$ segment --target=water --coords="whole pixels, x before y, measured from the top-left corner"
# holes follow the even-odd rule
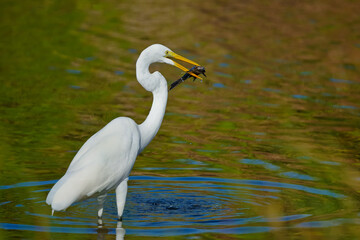
[[[321,226],[313,226],[311,220],[314,215],[333,213],[329,206],[337,204],[347,196],[324,189],[320,189],[294,184],[258,180],[217,178],[211,177],[164,177],[136,176],[130,178],[130,185],[125,213],[126,219],[126,231],[128,235],[153,237],[158,236],[168,237],[182,235],[213,233],[236,234],[261,233],[279,229],[275,226],[269,227],[273,224],[287,224],[288,228],[332,226],[334,222],[321,221],[316,224]],[[14,230],[65,233],[88,234],[104,233],[98,231],[94,219],[96,215],[97,202],[94,198],[76,204],[65,213],[57,213],[53,216],[46,214],[40,214],[30,209],[34,208],[47,208],[42,193],[50,191],[48,187],[57,181],[53,181],[33,182],[20,183],[13,185],[0,186],[1,191],[11,191],[20,198],[24,188],[36,186],[37,190],[32,191],[32,197],[16,202],[8,201],[2,202],[1,209],[15,209],[15,215],[22,216],[35,217],[39,220],[50,222],[50,226],[42,226],[34,225],[30,222],[20,223],[0,223],[1,229]],[[283,194],[287,192],[307,207],[307,211],[299,210],[295,211],[290,215],[280,215],[269,217],[264,213],[273,207],[277,207],[278,202],[285,199]],[[104,221],[111,226],[116,226],[117,211],[114,194],[111,194],[105,209]],[[318,201],[327,201],[327,205],[322,207],[316,206]],[[343,219],[335,225],[350,222],[354,219]],[[120,234],[112,228],[107,230],[107,234]]]
[[[165,239],[358,239],[360,219],[359,124],[360,107],[359,56],[358,15],[359,3],[352,1],[307,3],[295,2],[291,5],[282,1],[269,3],[265,1],[249,2],[187,1],[168,5],[168,1],[110,1],[95,3],[90,1],[32,2],[6,1],[1,4],[1,26],[0,123],[0,239],[115,239],[151,239],[155,237]],[[187,81],[170,92],[166,115],[158,135],[138,158],[129,181],[129,191],[122,224],[116,222],[115,196],[111,193],[106,202],[103,229],[97,227],[95,198],[75,204],[65,212],[58,212],[53,216],[45,201],[49,189],[65,172],[73,156],[85,140],[116,116],[129,116],[139,123],[145,119],[151,104],[151,96],[135,80],[135,62],[142,49],[155,42],[163,43],[176,52],[205,65],[208,78],[203,81]],[[161,71],[170,83],[184,74],[173,67],[157,64],[150,69]]]

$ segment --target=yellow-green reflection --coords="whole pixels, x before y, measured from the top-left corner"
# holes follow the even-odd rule
[[[149,224],[160,224],[166,219],[180,229],[186,228],[187,220],[197,229],[208,229],[191,234],[210,239],[231,238],[241,234],[243,238],[270,239],[295,239],[299,236],[306,239],[356,239],[360,236],[359,227],[358,192],[360,188],[360,175],[357,162],[360,137],[359,122],[359,38],[358,3],[354,1],[287,2],[245,1],[187,1],[181,2],[155,1],[108,1],[107,2],[81,1],[5,1],[1,2],[0,75],[0,112],[1,116],[0,153],[1,187],[30,182],[26,185],[0,189],[0,223],[14,224],[0,228],[0,238],[23,238],[46,239],[50,237],[92,239],[96,231],[85,233],[62,233],[49,227],[60,227],[66,217],[83,218],[87,229],[96,229],[91,212],[92,201],[75,206],[55,219],[48,217],[50,210],[43,201],[50,185],[41,182],[57,179],[62,176],[76,151],[86,139],[116,116],[128,116],[140,123],[145,119],[151,105],[151,96],[135,81],[135,62],[141,50],[150,44],[158,42],[206,66],[208,79],[201,83],[188,81],[170,93],[167,112],[159,134],[138,159],[132,173],[134,177],[128,205],[128,222],[124,221],[127,237],[136,239],[138,233],[150,230],[136,222],[135,203],[154,203],[171,195],[156,198],[157,187],[151,196],[152,180],[141,182],[141,177],[152,176],[162,177],[158,185],[183,196],[185,202],[194,200],[187,193],[191,192],[205,202],[207,194],[227,198],[217,206],[225,214],[212,220],[223,225],[216,227],[188,218],[179,220],[168,212],[157,215],[154,209],[145,212]],[[274,190],[260,192],[258,185],[239,184],[242,190],[235,191],[232,183],[219,185],[214,179],[249,180],[260,184],[275,183],[265,188]],[[189,188],[180,185],[173,189],[168,186],[169,179],[178,177],[201,177],[205,185],[185,180]],[[160,70],[170,83],[183,74],[169,67],[157,65],[151,68]],[[114,202],[110,202],[105,220],[111,230],[109,234],[115,234],[115,224],[112,220]],[[10,227],[20,225],[41,226],[45,231],[36,231],[22,227],[13,231]],[[137,186],[150,194],[137,199]],[[154,229],[165,231],[171,228],[167,225]],[[163,238],[183,238],[174,234]],[[64,227],[73,228],[70,220]],[[205,210],[201,213],[206,217],[210,215]],[[205,209],[206,203],[199,201]]]

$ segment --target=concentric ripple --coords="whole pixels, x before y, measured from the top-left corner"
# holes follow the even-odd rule
[[[129,191],[124,216],[123,226],[126,230],[126,235],[151,236],[172,236],[213,232],[225,234],[239,234],[257,232],[266,232],[276,228],[283,223],[291,227],[307,227],[314,217],[318,219],[335,211],[346,196],[324,189],[319,189],[301,185],[255,180],[243,180],[202,177],[161,177],[135,176],[130,178],[129,185]],[[50,209],[45,202],[46,195],[54,181],[44,181],[42,182],[34,182],[20,183],[13,185],[0,186],[1,195],[0,210],[2,216],[23,216],[21,225],[17,219],[1,219],[0,228],[5,229],[14,229],[28,231],[92,234],[98,233],[96,215],[97,202],[94,198],[75,204],[65,212],[58,212],[52,217]],[[109,228],[106,233],[114,234],[120,230],[116,226],[116,206],[114,194],[109,194],[106,204],[104,216],[105,227]],[[296,201],[296,208],[285,211],[276,211],[285,200],[291,207],[292,201]],[[29,192],[29,198],[19,199],[24,190]],[[326,208],[321,206],[322,201],[328,202]],[[5,199],[11,195],[15,200]],[[329,218],[325,221],[335,221]]]

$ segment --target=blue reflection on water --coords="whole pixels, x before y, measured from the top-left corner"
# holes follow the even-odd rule
[[[191,159],[176,159],[175,161],[187,164],[196,165],[207,165],[203,162]]]
[[[129,48],[128,50],[129,52],[134,54],[138,52],[138,50],[133,48]]]
[[[352,84],[356,82],[354,82],[349,80],[339,79],[334,78],[330,78],[330,81],[336,83],[341,83]]]
[[[124,71],[117,70],[113,72],[117,75],[123,75],[124,73]]]
[[[287,172],[283,172],[279,174],[282,176],[283,176],[296,179],[304,180],[308,180],[312,181],[316,179],[308,175],[302,174],[296,172],[290,171]]]
[[[358,109],[358,107],[349,105],[333,105],[334,108],[345,109]]]
[[[260,165],[269,170],[274,171],[281,171],[282,169],[278,166],[267,162],[262,160],[256,159],[242,159],[238,162],[245,164],[258,165]],[[292,171],[287,171],[285,172],[280,172],[278,175],[285,177],[302,180],[310,180],[312,181],[317,179],[308,175],[302,174]]]
[[[0,186],[0,190],[5,189],[16,188],[23,187],[40,186],[50,184],[54,184],[58,181],[56,180],[48,180],[50,181],[46,181],[30,182],[26,182],[18,183],[11,185],[4,185]]]
[[[68,69],[65,71],[71,74],[79,74],[82,72],[79,70],[72,69]]]
[[[332,161],[321,161],[320,163],[328,165],[332,165],[336,166],[340,165],[340,163]]]
[[[267,169],[269,170],[276,171],[281,169],[281,168],[273,164],[266,162],[262,160],[256,159],[241,159],[240,162],[246,164],[261,165]]]
[[[294,98],[299,99],[307,99],[308,97],[308,96],[297,94],[291,96]]]
[[[160,181],[171,181],[180,182],[177,184],[182,185],[181,181],[182,182],[187,182],[191,181],[198,182],[212,182],[217,183],[217,182],[233,184],[241,184],[259,186],[274,187],[299,190],[310,193],[318,194],[331,197],[338,198],[344,198],[345,195],[333,192],[329,190],[321,189],[314,188],[301,185],[285,183],[278,182],[274,182],[258,180],[249,180],[227,179],[222,178],[200,177],[179,177],[167,178],[148,176],[134,176],[129,179],[137,180]]]
[[[304,218],[311,216],[313,215],[310,214],[295,214],[297,215],[284,216],[280,218],[280,221],[289,221],[296,220]]]
[[[229,67],[229,64],[227,63],[219,63],[219,67]]]
[[[3,205],[10,203],[12,202],[10,201],[6,201],[1,203],[0,202],[0,206]]]
[[[183,186],[188,184],[188,182],[193,182],[201,185],[205,182],[219,183],[238,184],[231,187],[238,187],[238,185],[248,185],[261,186],[272,187],[287,188],[299,190],[303,191],[332,197],[337,198],[344,198],[345,195],[333,192],[329,190],[321,189],[314,188],[301,185],[285,183],[280,182],[276,182],[257,180],[226,179],[222,178],[202,177],[166,177],[144,176],[130,176],[130,180],[137,181],[148,181],[152,183],[160,182],[164,181],[169,182],[176,182],[175,184],[179,186]],[[54,184],[58,181],[56,180],[47,180],[49,181],[28,182],[24,182],[11,185],[4,185],[0,186],[0,190],[15,188],[36,186],[40,186]],[[7,203],[0,203],[0,205]]]
[[[218,88],[225,88],[225,85],[221,83],[215,83],[214,82],[213,87]]]
[[[285,183],[276,182],[272,182],[256,180],[244,180],[244,183],[250,184],[263,186],[272,187],[286,188],[299,190],[310,193],[323,195],[332,197],[337,198],[345,198],[345,195],[341,194],[335,193],[329,190],[321,189],[314,188],[301,185]]]
[[[243,83],[247,84],[251,84],[252,82],[252,80],[246,79],[247,80],[243,80]]]
[[[270,200],[276,200],[282,197],[278,194],[289,189],[336,198],[342,198],[346,196],[325,189],[321,189],[295,184],[257,180],[234,179],[207,177],[167,177],[145,176],[131,176],[130,180],[128,197],[124,215],[125,219],[126,234],[138,236],[169,236],[186,235],[190,233],[208,233],[239,234],[261,232],[265,232],[275,229],[267,226],[243,226],[247,224],[275,222],[287,222],[308,218],[312,214],[297,214],[268,218],[260,215],[256,216],[248,216],[247,212],[253,207],[268,206]],[[55,216],[34,213],[29,206],[36,204],[40,207],[46,207],[43,193],[16,203],[5,201],[0,206],[9,204],[14,206],[25,214],[44,219],[48,219],[53,226],[40,226],[28,224],[8,223],[0,223],[0,228],[10,230],[87,234],[99,234],[94,218],[96,211],[97,201],[92,198],[75,204],[69,209],[66,215],[59,213]],[[49,190],[49,185],[54,184],[56,180],[27,182],[0,186],[1,190],[38,186],[39,189],[30,192],[39,193]],[[105,218],[108,223],[115,224],[116,208],[114,194],[111,192],[108,203],[105,207]],[[257,159],[243,159],[243,163],[249,163],[263,165],[271,169],[278,169],[278,167]],[[121,234],[125,232],[122,228],[106,229],[106,234]],[[203,163],[189,159],[178,159],[179,162],[194,165],[203,165]],[[302,224],[296,227],[307,227],[306,223]]]
[[[77,90],[82,89],[82,87],[75,85],[69,85],[69,89],[70,88]]]
[[[304,222],[296,225],[295,227],[300,228],[325,228],[339,226],[345,223],[356,224],[360,224],[360,219],[353,219],[339,218],[337,219],[328,220],[320,221],[316,221]]]

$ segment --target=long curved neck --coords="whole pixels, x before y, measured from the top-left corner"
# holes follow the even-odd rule
[[[165,112],[167,102],[168,94],[167,85],[165,80],[165,83],[161,82],[160,86],[153,91],[153,101],[151,109],[146,119],[143,123],[139,125],[139,127],[141,138],[141,147],[139,153],[147,146],[157,133],[161,125]]]

